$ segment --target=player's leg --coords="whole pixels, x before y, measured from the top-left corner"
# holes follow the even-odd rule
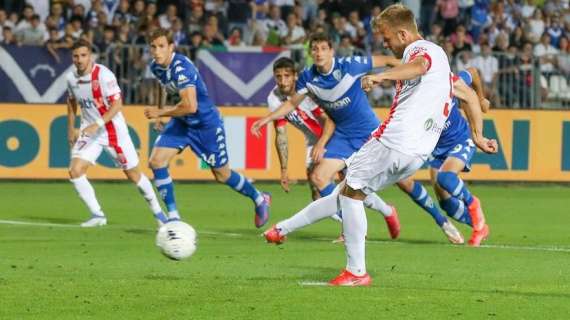
[[[321,197],[331,194],[335,187],[334,179],[335,175],[345,167],[345,163],[342,159],[332,158],[323,158],[320,162],[315,165],[311,173],[310,177],[310,181],[318,190]]]
[[[128,179],[134,183],[143,197],[146,201],[154,217],[158,223],[160,225],[167,222],[167,217],[164,213],[159,203],[155,192],[153,188],[152,184],[146,175],[143,174],[137,166],[123,171]]]
[[[456,221],[466,225],[471,226],[471,219],[468,213],[467,209],[465,205],[461,200],[456,197],[451,196],[451,195],[437,183],[438,173],[439,175],[439,169],[435,168],[430,168],[430,174],[433,186],[437,196],[439,200],[440,207],[445,211],[447,215]]]
[[[437,175],[437,184],[452,196],[462,201],[465,206],[467,206],[467,212],[470,218],[473,231],[470,239],[469,244],[473,246],[479,246],[481,242],[489,236],[489,228],[485,221],[485,217],[478,198],[471,194],[464,182],[459,178],[458,173],[463,169],[458,169],[466,166],[466,163],[462,159],[457,157],[454,154],[450,154],[440,169]],[[469,160],[471,157],[467,157]]]
[[[168,169],[169,164],[173,157],[176,155],[188,145],[188,127],[183,121],[177,118],[172,118],[167,124],[155,142],[149,161],[149,166],[153,172],[154,183],[166,207],[168,214],[168,218],[174,220],[179,220],[180,218],[176,203],[173,182]]]
[[[149,165],[153,172],[154,178],[154,183],[167,209],[169,219],[176,220],[181,219],[177,208],[174,191],[174,185],[171,177],[169,173],[168,166],[172,158],[179,153],[179,149],[164,147],[157,147],[156,144],[152,151],[149,161]]]
[[[312,167],[308,168],[307,167],[306,175],[307,173],[307,179],[310,191],[311,191],[311,197],[313,201],[318,199],[319,197],[320,199],[320,194],[318,188],[314,185],[312,181],[311,181]]]
[[[253,202],[255,206],[255,213],[254,222],[257,228],[266,224],[269,218],[269,207],[271,199],[270,194],[258,191],[248,179],[241,174],[229,168],[229,157],[227,153],[225,132],[222,122],[217,126],[195,130],[190,130],[189,140],[189,144],[194,153],[203,159],[209,165],[214,176],[217,181],[226,185],[243,195],[250,198]]]
[[[411,199],[432,217],[439,227],[442,227],[445,222],[447,222],[447,218],[443,215],[441,213],[437,206],[435,205],[433,200],[424,186],[410,177],[398,182],[397,184],[400,189],[409,195]]]
[[[86,174],[89,167],[93,164],[99,156],[102,150],[102,146],[95,141],[91,141],[87,139],[80,138],[73,147],[72,152],[72,157],[69,169],[70,180],[72,183],[81,200],[85,203],[91,214],[91,218],[80,225],[83,227],[93,227],[106,225],[107,220],[96,197],[95,191],[94,189],[88,180]]]

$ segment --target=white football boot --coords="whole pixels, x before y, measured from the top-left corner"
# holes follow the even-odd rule
[[[449,221],[446,221],[441,227],[442,230],[452,244],[464,244],[464,239],[462,235],[458,229]]]
[[[94,227],[104,226],[107,224],[107,220],[105,216],[98,216],[94,215],[90,217],[90,219],[84,222],[79,226],[87,228]]]

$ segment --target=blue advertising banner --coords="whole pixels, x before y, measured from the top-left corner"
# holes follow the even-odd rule
[[[207,86],[209,94],[217,105],[265,105],[267,102],[267,97],[271,90],[274,86],[272,65],[278,58],[291,56],[289,51],[271,52],[232,51],[228,52],[215,52],[204,50],[200,50],[197,55],[196,64]]]
[[[63,50],[59,53],[60,59],[58,63],[45,47],[34,47],[26,46],[22,47],[10,45],[11,46],[0,46],[0,101],[5,102],[52,103],[60,103],[64,102],[66,94],[66,74],[72,70],[72,63],[69,51]]]

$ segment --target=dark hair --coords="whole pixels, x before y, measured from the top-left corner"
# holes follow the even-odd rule
[[[162,37],[162,36],[166,37],[168,44],[173,44],[174,42],[172,34],[172,32],[166,29],[160,28],[154,31],[153,31],[149,38],[149,43],[150,43],[158,38]]]
[[[91,43],[83,39],[80,39],[75,42],[74,43],[71,48],[71,51],[73,51],[82,47],[86,47],[91,53],[92,51],[92,47]]]
[[[312,48],[313,44],[319,42],[327,42],[330,48],[333,48],[332,41],[331,37],[327,34],[329,33],[321,32],[323,33],[318,33],[311,35],[309,42],[309,48]]]
[[[37,14],[33,14],[35,15],[32,15],[31,19],[33,20],[37,20],[40,21],[41,19],[39,15]]]
[[[76,21],[80,21],[78,22],[83,23],[83,18],[79,15],[73,15],[70,19],[70,23],[72,23]]]
[[[274,72],[279,69],[289,69],[293,72],[296,72],[295,65],[294,61],[291,59],[286,57],[282,57],[280,58],[274,62],[273,67],[273,72]]]

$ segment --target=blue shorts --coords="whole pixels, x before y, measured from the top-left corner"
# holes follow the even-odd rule
[[[334,134],[328,142],[325,148],[326,150],[323,158],[334,159],[339,159],[344,160],[348,159],[351,155],[360,149],[364,143],[368,140],[370,136],[363,137],[357,138],[350,138]]]
[[[211,168],[218,168],[223,166],[228,163],[228,156],[226,146],[226,140],[224,126],[221,120],[218,125],[209,127],[199,128],[191,128],[183,120],[176,118],[172,118],[167,124],[156,140],[154,146],[158,147],[179,149],[180,151],[189,146],[196,155],[207,163]]]
[[[466,140],[448,149],[442,153],[436,155],[432,154],[428,159],[428,163],[430,167],[435,169],[439,169],[448,157],[452,157],[460,159],[465,165],[463,172],[467,172],[471,171],[471,160],[474,155],[476,151],[476,147],[471,139]]]

